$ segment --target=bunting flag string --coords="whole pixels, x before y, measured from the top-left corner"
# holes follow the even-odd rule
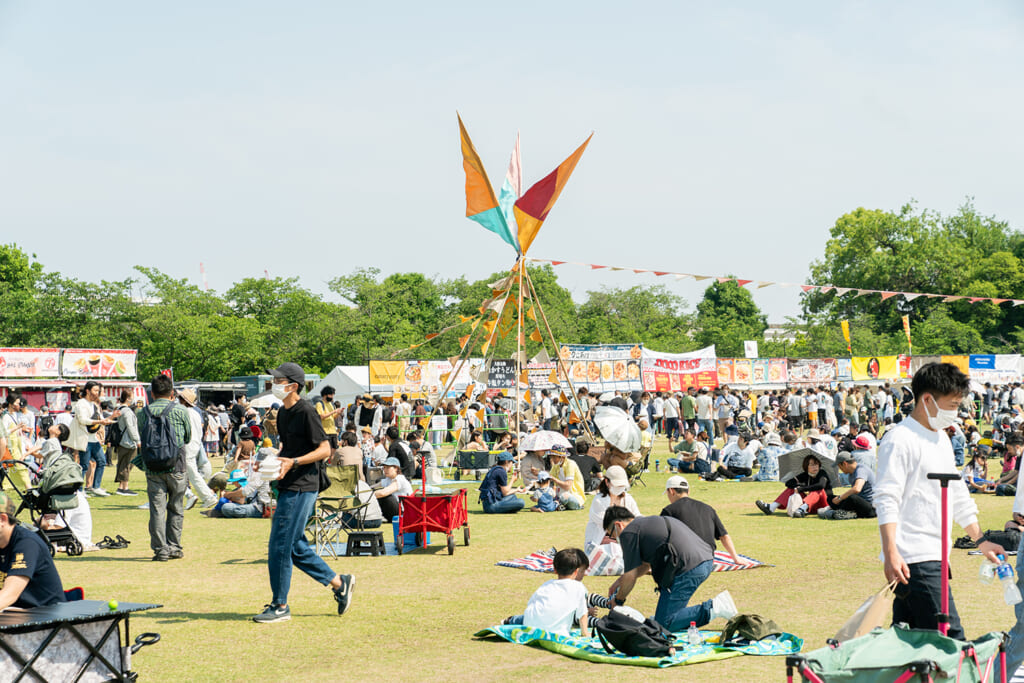
[[[427,342],[432,340],[447,332],[463,325],[468,322],[473,321],[472,329],[475,330],[479,322],[480,316],[467,316],[459,315],[460,322],[448,326],[432,333],[426,334],[423,341],[398,350],[392,353],[389,357],[393,358],[402,353],[413,350],[422,346]],[[464,347],[470,336],[469,334],[459,338],[461,348]]]
[[[871,295],[880,295],[882,301],[902,297],[907,303],[919,298],[930,298],[940,300],[944,303],[959,301],[972,304],[987,303],[998,306],[1008,302],[1013,306],[1024,306],[1024,300],[990,297],[975,297],[967,295],[956,295],[916,292],[910,292],[840,287],[830,283],[822,285],[760,280],[728,276],[704,275],[619,266],[600,265],[571,261],[526,257],[533,263],[557,266],[567,264],[582,266],[591,270],[602,270],[631,271],[635,273],[651,273],[657,277],[672,276],[677,280],[692,278],[697,281],[712,279],[719,283],[734,282],[741,288],[753,283],[758,289],[774,286],[783,287],[799,287],[803,293],[819,293],[824,294],[832,292],[837,296],[851,295],[856,298]]]

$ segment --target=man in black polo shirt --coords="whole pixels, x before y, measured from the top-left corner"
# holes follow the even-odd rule
[[[0,491],[0,586],[0,610],[8,607],[29,608],[49,605],[66,601],[62,583],[46,544],[37,533],[17,523],[15,516],[16,506],[9,496]]]
[[[661,510],[661,515],[673,517],[682,522],[692,530],[714,550],[717,541],[721,542],[726,551],[730,553],[734,562],[741,562],[729,535],[715,510],[705,503],[689,498],[689,483],[683,476],[671,476],[666,482],[666,494],[670,504]]]
[[[262,613],[252,618],[259,623],[271,623],[290,619],[290,611],[287,601],[293,567],[297,567],[322,584],[332,588],[339,615],[346,611],[350,603],[354,576],[336,574],[308,544],[304,535],[306,523],[313,513],[319,489],[319,463],[331,456],[331,448],[317,411],[309,401],[299,396],[305,380],[305,373],[299,365],[288,362],[269,372],[274,376],[273,395],[284,404],[278,414],[278,429],[281,446],[279,456],[280,470],[277,477],[278,499],[268,543],[268,570],[273,597]]]
[[[606,535],[620,543],[623,555],[624,573],[609,589],[609,597],[622,605],[640,577],[650,572],[660,590],[654,620],[672,632],[684,631],[692,621],[701,627],[718,617],[729,619],[738,613],[728,591],[724,591],[714,598],[688,607],[689,600],[713,570],[713,550],[687,526],[673,517],[658,516],[636,518],[626,507],[612,506],[605,511],[604,524]],[[677,563],[673,566],[663,563],[664,545],[671,545],[677,557]]]

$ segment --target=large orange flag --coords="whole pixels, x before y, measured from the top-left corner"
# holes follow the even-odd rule
[[[518,241],[522,255],[526,253],[568,180],[593,135],[591,134],[580,147],[552,172],[532,186],[514,205],[514,212],[518,229]]]

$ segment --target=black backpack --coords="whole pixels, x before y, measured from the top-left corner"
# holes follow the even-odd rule
[[[154,414],[149,406],[144,407],[148,418],[140,431],[140,452],[143,464],[147,470],[156,473],[164,473],[173,471],[179,458],[179,447],[177,443],[174,427],[169,416],[175,407],[174,403],[170,403],[159,415]]]
[[[106,434],[106,444],[115,447],[119,446],[124,433],[124,428],[120,418],[109,425]]]
[[[602,645],[609,654],[613,654],[617,651],[628,656],[660,657],[670,655],[669,651],[674,645],[675,636],[653,619],[648,618],[641,622],[614,608],[607,615],[596,622],[595,630]]]
[[[651,562],[651,574],[657,585],[659,590],[668,590],[671,586],[681,564],[677,551],[671,540],[671,527],[668,517],[662,516],[667,530],[667,539],[655,549],[655,554]]]

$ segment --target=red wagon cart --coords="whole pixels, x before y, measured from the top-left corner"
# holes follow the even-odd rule
[[[422,547],[426,547],[427,532],[446,533],[448,553],[453,555],[455,547],[454,531],[463,526],[464,543],[468,546],[470,541],[467,501],[467,489],[460,489],[449,494],[424,494],[400,497],[399,532],[396,538],[396,550],[400,556],[403,551],[403,537],[407,532],[416,534],[417,541],[422,543]]]

